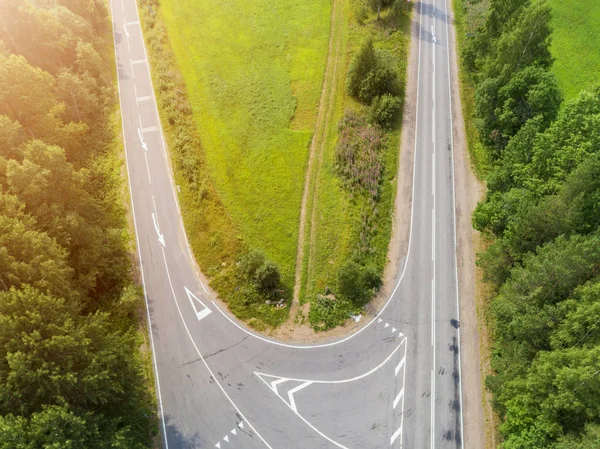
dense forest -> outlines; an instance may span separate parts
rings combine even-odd
[[[102,0],[0,0],[0,448],[148,448],[155,424],[148,355],[139,351],[145,340],[139,328],[140,292],[133,282],[130,237],[128,233],[120,176],[121,162],[112,34],[107,4]]]
[[[502,447],[506,449],[590,449],[600,446],[600,86],[584,91],[573,101],[564,103],[551,68],[553,61],[549,48],[552,37],[551,10],[545,1],[511,0],[491,0],[485,22],[467,40],[462,55],[463,66],[476,85],[475,98],[477,130],[493,166],[487,176],[487,195],[474,212],[473,224],[488,240],[487,249],[479,256],[479,264],[495,293],[487,309],[492,323],[492,374],[485,382],[493,394],[493,405],[501,420]]]

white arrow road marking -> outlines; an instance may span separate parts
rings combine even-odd
[[[437,42],[436,39],[435,33],[433,25],[431,27],[431,33],[433,37],[433,42],[435,43]]]
[[[185,291],[195,312],[198,322],[213,312],[195,295],[186,287],[184,286]],[[195,302],[197,302],[204,307],[199,311],[196,306]]]
[[[166,247],[164,236],[160,231],[160,229],[156,212],[157,210],[154,195],[152,195],[153,206],[155,212],[152,213],[153,225],[154,223],[155,230],[158,235],[158,239],[161,244],[165,247]]]
[[[160,231],[155,213],[153,211],[152,216],[152,217],[155,229],[158,235],[158,238],[159,242],[164,246],[162,247],[166,247],[164,236]]]
[[[142,148],[146,151],[148,151],[148,149],[146,144],[143,138],[142,128],[138,128],[138,134],[141,142]]]

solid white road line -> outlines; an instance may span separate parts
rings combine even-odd
[[[436,72],[434,63],[433,68],[432,82],[433,112],[432,122],[433,130],[432,167],[432,174],[434,190],[433,196],[432,227],[432,271],[433,275],[432,282],[432,315],[431,319],[432,337],[432,359],[431,382],[431,449],[434,449],[435,443],[434,439],[435,431],[435,381],[434,372],[436,364],[436,346],[435,342],[436,336],[436,292],[435,288],[436,276],[436,261],[435,257],[436,243],[436,220],[435,222],[436,208],[435,181],[436,175],[436,142],[435,138],[436,130],[436,107],[435,102]],[[436,40],[434,30],[434,25],[431,26],[434,43],[432,47],[432,58],[435,62]],[[435,0],[433,4],[435,7]]]
[[[317,384],[340,384],[353,382],[369,376],[378,370],[388,362],[403,344],[407,344],[407,340],[405,337],[396,347],[380,364],[368,371],[358,376],[341,380],[320,380],[300,378],[292,378],[279,376],[271,374],[263,373],[256,371],[254,372],[270,389],[274,391],[269,382],[264,378],[279,379],[285,379],[285,381],[305,382],[309,382]]]
[[[461,354],[460,345],[461,347],[460,326],[460,309],[459,300],[458,273],[457,254],[456,247],[457,243],[456,230],[456,195],[454,161],[454,152],[452,106],[452,91],[451,82],[450,59],[449,22],[447,19],[445,28],[446,32],[446,41],[447,63],[448,85],[449,93],[448,97],[450,112],[450,127],[451,131],[450,135],[451,145],[452,178],[453,200],[453,210],[454,250],[455,274],[456,296],[456,305],[457,319],[459,323],[457,330],[457,341],[459,364],[458,362],[459,382],[460,417],[461,429],[461,448],[464,448],[464,429],[462,381]],[[448,13],[447,0],[444,0],[445,16],[449,17]]]

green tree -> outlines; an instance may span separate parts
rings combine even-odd
[[[549,67],[553,61],[550,51],[551,36],[552,32],[551,25],[551,9],[545,0],[530,3],[527,7],[523,9],[517,20],[506,26],[495,44],[490,50],[490,56],[486,63],[484,72],[486,77],[495,77],[516,72],[530,66]]]
[[[129,262],[125,252],[124,235],[120,229],[104,226],[106,220],[99,202],[91,194],[87,188],[87,171],[75,169],[66,159],[64,151],[60,147],[46,145],[39,141],[31,141],[23,151],[24,160],[20,163],[10,160],[7,166],[8,191],[17,196],[26,206],[26,211],[37,220],[39,228],[68,250],[70,267],[74,267],[78,289],[85,294],[91,294],[96,297],[108,294],[115,296],[122,286]]]
[[[476,112],[478,119],[477,125],[484,142],[490,147],[496,149],[495,158],[502,151],[512,137],[517,134],[523,125],[532,118],[537,118],[536,125],[541,129],[546,128],[556,117],[562,98],[554,74],[539,66],[529,66],[511,75],[509,80],[489,78],[482,82],[478,87],[476,93]]]
[[[24,212],[24,206],[16,197],[0,193],[0,290],[7,290],[11,287],[18,287],[24,284],[30,284],[46,292],[60,295],[69,296],[73,294],[71,290],[73,271],[68,265],[66,251],[46,234],[35,229],[35,220]]]
[[[0,408],[0,414],[11,413],[26,416],[39,412],[47,405],[68,405],[72,410],[80,412],[92,411],[105,416],[108,420],[134,413],[128,421],[135,423],[145,396],[143,379],[139,363],[131,354],[135,344],[132,333],[124,333],[112,330],[107,313],[100,313],[82,316],[76,303],[44,294],[35,289],[26,286],[21,290],[0,291]]]

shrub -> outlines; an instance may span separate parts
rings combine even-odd
[[[339,140],[336,149],[336,167],[339,175],[348,183],[350,190],[360,194],[367,194],[374,202],[379,195],[380,185],[384,164],[382,148],[383,136],[380,127],[370,125],[360,116],[351,112],[346,112],[340,126]]]
[[[280,273],[278,268],[275,263],[268,261],[260,266],[257,271],[255,276],[256,284],[259,289],[263,291],[272,291],[279,287],[280,281]]]
[[[276,264],[266,259],[263,253],[257,250],[252,250],[244,255],[240,261],[239,266],[239,272],[244,279],[248,281],[258,290],[264,293],[271,292],[280,287],[280,273]]]
[[[356,98],[359,98],[362,82],[368,75],[372,71],[375,69],[376,63],[375,53],[372,40],[368,38],[361,46],[351,61],[347,76],[347,89],[350,95]]]
[[[265,257],[260,251],[256,250],[252,250],[243,256],[240,261],[239,268],[241,273],[246,279],[251,280],[255,279],[258,271],[264,265],[265,261]]]
[[[372,40],[369,39],[364,42],[359,49],[352,60],[349,69],[347,77],[347,89],[350,95],[363,103],[370,104],[375,97],[387,94],[398,95],[400,91],[398,76],[394,67],[391,56],[387,51],[374,49]]]
[[[369,110],[368,117],[369,122],[379,125],[384,128],[390,128],[395,122],[401,107],[402,103],[401,99],[399,97],[388,94],[384,94],[384,95],[376,97],[373,101]]]
[[[340,296],[349,300],[356,305],[362,305],[370,299],[375,289],[379,288],[381,284],[381,280],[375,268],[370,266],[364,267],[352,260],[348,260],[345,264],[341,266],[338,272],[338,292]]]

